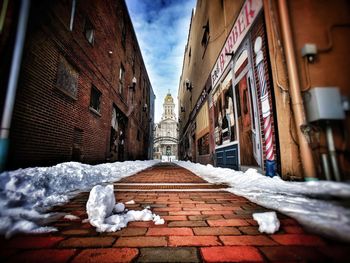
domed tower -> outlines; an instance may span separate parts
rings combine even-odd
[[[159,159],[163,161],[168,161],[177,160],[177,144],[178,136],[177,123],[175,113],[175,104],[173,98],[168,90],[168,94],[165,96],[163,106],[163,112],[161,120],[155,127],[155,132],[154,139],[155,137],[154,148],[154,159]]]
[[[162,120],[168,119],[172,119],[174,120],[176,119],[175,112],[175,104],[173,98],[170,93],[170,89],[168,92],[168,93],[164,99],[163,108]]]

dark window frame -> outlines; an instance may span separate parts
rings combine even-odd
[[[101,116],[101,108],[102,92],[96,88],[93,84],[91,87],[90,100],[89,109],[93,112]]]
[[[95,42],[95,28],[89,18],[86,17],[85,19],[84,26],[84,35],[86,39],[91,46],[94,46]]]
[[[204,50],[202,58],[204,57],[206,50],[209,44],[210,36],[209,20],[208,19],[206,25],[203,26],[204,32],[203,30],[203,35],[201,41],[201,45],[203,46]]]
[[[118,90],[119,94],[121,94],[122,96],[123,92],[125,83],[125,68],[123,64],[121,62],[119,72],[119,85]]]

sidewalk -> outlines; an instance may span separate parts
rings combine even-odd
[[[165,219],[166,224],[157,226],[150,222],[131,222],[126,229],[113,233],[97,233],[89,223],[82,223],[82,220],[87,218],[85,207],[89,193],[83,193],[74,198],[71,202],[54,210],[79,216],[79,220],[72,221],[61,219],[53,224],[60,232],[42,235],[20,235],[7,240],[2,237],[0,241],[0,262],[149,262],[240,262],[244,261],[317,262],[350,262],[350,244],[342,244],[308,233],[294,220],[278,213],[281,224],[280,230],[272,235],[260,234],[256,222],[252,218],[252,213],[270,211],[251,202],[246,199],[224,191],[225,185],[212,185],[184,169],[169,163],[160,164],[115,183],[116,197],[117,202],[135,201],[134,205],[126,205],[127,209],[140,210],[149,205],[152,211]]]

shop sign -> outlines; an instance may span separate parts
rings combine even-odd
[[[193,121],[198,112],[201,107],[205,101],[207,96],[208,95],[210,91],[212,86],[211,83],[211,79],[209,76],[208,78],[205,85],[204,89],[203,89],[201,94],[198,99],[190,115],[190,120]]]
[[[257,16],[259,12],[262,8],[262,0],[246,0],[236,20],[230,33],[229,34],[217,60],[211,73],[211,79],[214,88],[230,61],[231,57],[225,54],[235,52],[246,35]]]
[[[208,94],[207,90],[205,89],[204,89],[201,94],[194,108],[191,113],[191,118],[189,119],[193,120],[195,117],[197,113],[201,107],[206,98]]]

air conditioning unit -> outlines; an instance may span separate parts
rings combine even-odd
[[[338,87],[314,87],[304,94],[303,98],[306,111],[307,120],[310,122],[326,120],[340,120],[345,119],[345,114],[343,109],[341,95]]]

